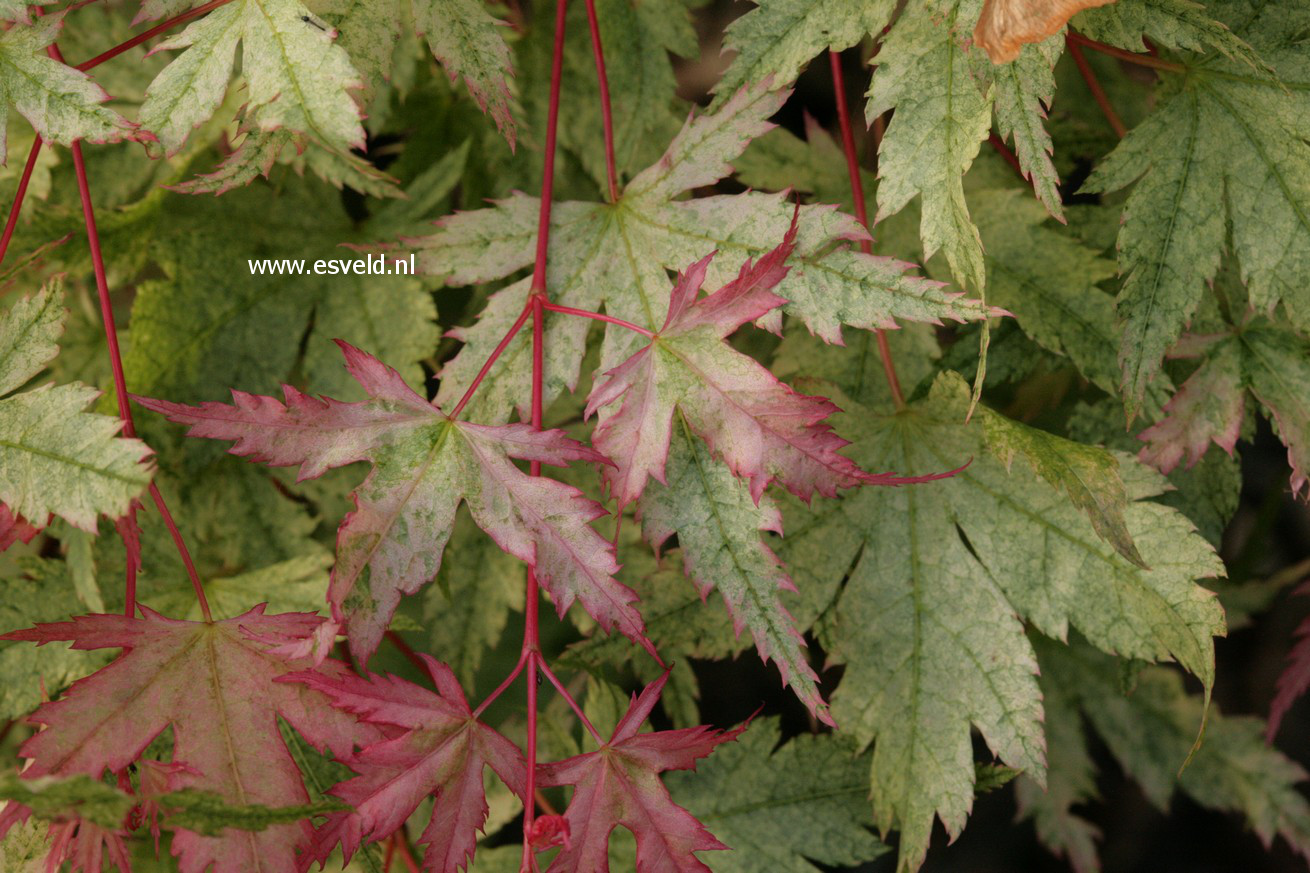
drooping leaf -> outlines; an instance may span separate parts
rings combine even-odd
[[[63,332],[66,313],[63,307],[64,296],[60,281],[56,279],[43,287],[37,294],[19,299],[0,321],[0,395],[7,394],[21,387],[49,364],[58,354],[58,340]]]
[[[1042,674],[1067,690],[1123,768],[1140,785],[1147,798],[1160,809],[1167,809],[1172,795],[1178,789],[1205,808],[1240,814],[1267,847],[1279,835],[1303,857],[1310,853],[1310,806],[1296,787],[1308,777],[1300,766],[1264,742],[1265,725],[1257,718],[1224,715],[1198,695],[1187,693],[1177,672],[1165,667],[1146,667],[1136,674],[1131,693],[1124,693],[1122,668],[1113,659],[1081,644],[1067,647],[1039,640]],[[1192,752],[1206,710],[1204,741]]]
[[[657,550],[676,534],[683,557],[684,568],[704,599],[712,588],[718,588],[733,619],[734,633],[749,628],[761,659],[776,663],[784,683],[790,685],[805,705],[821,719],[828,719],[827,707],[817,687],[817,676],[808,658],[806,645],[791,613],[780,599],[783,592],[795,592],[795,587],[775,553],[760,539],[763,531],[781,532],[782,518],[775,504],[766,496],[755,502],[747,485],[695,438],[683,417],[676,416],[665,471],[666,483],[649,483],[638,505],[645,537]],[[649,623],[655,620],[648,610],[643,614]]]
[[[1186,466],[1191,467],[1203,456],[1212,441],[1231,455],[1239,438],[1245,410],[1241,345],[1235,342],[1219,342],[1165,406],[1163,419],[1141,433],[1140,438],[1149,444],[1140,452],[1142,459],[1168,474],[1186,457]]]
[[[1007,418],[983,407],[983,422],[988,448],[1010,469],[1017,455],[1024,457],[1038,475],[1056,488],[1066,493],[1071,503],[1085,512],[1097,534],[1125,558],[1140,567],[1147,567],[1133,542],[1124,517],[1129,498],[1119,471],[1119,462],[1109,451],[1058,437]]]
[[[528,425],[484,426],[453,420],[413,391],[393,368],[341,341],[347,368],[370,399],[353,403],[315,399],[286,385],[285,404],[274,398],[233,391],[234,405],[207,403],[197,407],[138,397],[142,405],[192,427],[190,435],[236,442],[230,452],[276,466],[299,466],[299,480],[316,478],[330,468],[360,461],[371,461],[373,470],[354,495],[357,509],[346,517],[338,533],[337,556],[328,597],[336,620],[345,624],[353,651],[366,660],[375,650],[402,594],[414,593],[437,574],[459,502],[466,501],[475,520],[506,551],[533,566],[561,615],[578,599],[607,631],[616,627],[633,640],[644,641],[642,619],[632,604],[637,596],[615,580],[614,549],[588,523],[606,512],[575,489],[556,481],[528,476],[512,464],[513,457],[562,466],[573,460],[604,461],[601,455],[556,431],[534,432]]]
[[[328,856],[339,843],[347,861],[364,841],[377,842],[401,828],[423,799],[432,794],[436,799],[431,819],[418,841],[427,846],[423,861],[426,870],[450,873],[464,868],[473,855],[477,833],[484,825],[489,811],[484,793],[483,770],[488,766],[520,796],[525,790],[526,764],[517,747],[473,716],[461,687],[449,668],[427,656],[421,656],[437,689],[436,694],[395,676],[326,676],[320,673],[291,674],[285,681],[301,682],[328,695],[338,708],[361,717],[367,723],[402,728],[405,732],[366,747],[348,763],[358,775],[334,787],[330,793],[352,805],[352,811],[334,812],[317,832],[308,858],[325,865]]]
[[[765,869],[782,873],[816,873],[819,864],[846,867],[867,863],[887,850],[866,828],[872,821],[867,800],[867,756],[857,755],[853,742],[840,733],[801,735],[781,745],[778,719],[758,719],[736,743],[722,747],[693,774],[673,774],[666,778],[672,796],[733,849],[711,857],[717,873],[747,873]]]
[[[1120,265],[1125,278],[1117,306],[1125,327],[1119,352],[1128,418],[1135,416],[1166,352],[1175,344],[1216,274],[1229,231],[1252,306],[1266,312],[1282,301],[1293,325],[1303,330],[1310,326],[1310,258],[1304,254],[1310,250],[1310,127],[1310,66],[1292,44],[1297,34],[1283,32],[1263,40],[1260,56],[1278,77],[1217,55],[1188,61],[1185,76],[1165,78],[1166,101],[1095,170],[1084,187],[1087,191],[1112,192],[1137,181],[1128,198],[1119,235]],[[1233,131],[1233,137],[1216,139],[1208,134],[1216,129]]]
[[[852,406],[859,429],[851,451],[863,463],[915,472],[974,459],[967,469],[941,482],[904,489],[861,489],[839,501],[789,512],[782,553],[800,587],[819,580],[849,578],[820,635],[833,658],[848,665],[833,699],[833,717],[865,744],[874,739],[873,800],[880,827],[901,830],[901,869],[916,869],[924,854],[935,815],[952,835],[959,832],[969,811],[975,775],[968,727],[976,724],[1000,760],[1041,780],[1045,766],[1034,658],[1015,615],[1062,638],[1073,624],[1104,649],[1147,659],[1176,658],[1209,685],[1213,680],[1213,635],[1223,632],[1223,615],[1212,595],[1193,581],[1223,572],[1212,550],[1177,512],[1145,499],[1160,492],[1161,481],[1141,465],[1121,457],[1120,473],[1131,499],[1124,511],[1125,524],[1149,571],[1129,562],[1098,537],[1088,519],[1060,492],[1018,463],[1009,470],[984,454],[982,423],[963,424],[968,389],[959,377],[941,376],[928,399],[897,415]]]
[[[80,140],[96,143],[116,142],[133,135],[133,125],[117,113],[102,105],[110,96],[85,74],[47,56],[46,48],[54,42],[63,23],[63,13],[45,15],[29,24],[17,24],[0,34],[0,165],[7,160],[8,113],[11,106],[31,124],[44,141],[64,145]]]
[[[870,123],[889,109],[896,109],[879,148],[878,220],[902,210],[917,194],[922,198],[920,229],[926,258],[941,249],[957,282],[974,293],[982,293],[985,281],[982,244],[966,205],[961,178],[973,161],[991,126],[992,93],[981,89],[970,73],[971,61],[963,43],[978,6],[971,0],[937,4],[909,3],[879,50],[878,65],[870,86],[866,116]]]
[[[780,107],[786,95],[757,87],[740,91],[715,114],[690,120],[660,160],[630,181],[616,204],[566,202],[554,204],[547,283],[553,301],[572,307],[604,311],[653,331],[659,328],[669,308],[667,269],[680,270],[717,250],[705,278],[712,286],[727,283],[748,259],[762,257],[784,237],[796,211],[780,196],[760,192],[675,200],[685,191],[716,182],[731,170],[729,163],[750,141],[770,128],[766,119]],[[977,320],[990,313],[980,303],[943,290],[938,284],[906,276],[904,262],[866,255],[837,242],[864,239],[868,234],[854,219],[819,205],[800,208],[792,270],[773,291],[788,302],[781,311],[800,317],[811,330],[831,342],[840,339],[842,324],[863,328],[892,325],[896,321]],[[519,194],[490,208],[443,219],[437,233],[421,241],[420,270],[451,284],[471,284],[503,278],[532,263],[537,224],[538,200]],[[478,323],[457,333],[466,346],[443,371],[438,400],[445,405],[457,399],[524,306],[530,280],[525,278],[492,296]],[[469,408],[477,421],[505,421],[513,408],[529,408],[530,344],[521,336],[512,341]],[[580,363],[575,353],[587,335],[588,325],[580,319],[551,317],[546,327],[545,401],[576,385]],[[601,367],[609,370],[639,347],[635,333],[610,325],[602,346]],[[768,325],[776,328],[777,310]]]
[[[636,698],[609,738],[599,750],[538,767],[538,784],[545,786],[573,786],[574,791],[565,815],[572,841],[552,861],[547,873],[609,873],[608,850],[611,832],[620,824],[636,836],[636,869],[653,873],[710,870],[694,853],[727,848],[706,830],[688,811],[674,803],[659,776],[662,771],[695,769],[697,760],[710,754],[719,744],[735,739],[745,728],[722,732],[704,727],[638,733],[659,699],[668,674],[647,686]]]
[[[156,736],[171,724],[174,738],[174,759],[197,770],[191,787],[217,793],[230,803],[287,806],[309,802],[299,772],[278,732],[276,717],[285,718],[320,749],[329,747],[344,754],[379,737],[377,732],[335,711],[323,694],[300,685],[274,683],[276,677],[311,666],[306,660],[288,660],[269,652],[270,646],[306,637],[323,619],[304,614],[264,615],[262,605],[236,618],[209,623],[172,620],[141,606],[144,619],[107,615],[85,616],[6,634],[0,639],[42,643],[70,639],[77,649],[123,648],[123,654],[111,665],[79,683],[61,699],[44,705],[32,718],[46,727],[26,741],[20,753],[32,761],[23,778],[84,775],[98,778],[106,770],[120,772],[137,759]],[[296,852],[309,846],[311,826],[302,821],[257,831],[228,832],[212,837],[181,830],[172,844],[186,870],[214,869],[216,873],[242,873],[265,866],[294,867]],[[16,806],[0,817],[0,829],[26,817]],[[347,669],[336,661],[317,668],[331,677]]]
[[[1271,743],[1278,732],[1284,718],[1292,706],[1310,687],[1310,622],[1304,621],[1295,630],[1296,642],[1288,653],[1283,671],[1278,678],[1276,692],[1271,702],[1265,740]],[[1310,586],[1303,583],[1292,593],[1299,595],[1310,593]]]

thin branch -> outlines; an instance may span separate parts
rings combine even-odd
[[[544,383],[544,318],[545,314],[547,263],[565,34],[567,0],[557,0],[549,102],[536,252],[529,301],[532,317],[532,396],[531,423],[534,430],[542,430]],[[525,624],[522,650],[526,657],[528,723],[527,728],[526,777],[521,871],[532,871],[536,865],[530,839],[535,813],[537,754],[537,704],[540,655],[539,610],[540,590],[535,568],[529,566],[525,589]],[[529,470],[532,476],[540,476],[541,463],[530,461]]]
[[[210,0],[212,1],[169,19],[111,48],[89,60],[76,65],[75,69],[85,72],[129,50],[170,29],[199,17],[231,1],[232,0]]]
[[[383,636],[423,675],[428,675],[428,667],[426,663],[404,639],[395,631],[387,630]]]
[[[1187,68],[1182,65],[1162,60],[1147,54],[1142,54],[1124,50],[1098,41],[1092,40],[1070,29],[1066,36],[1067,42],[1077,44],[1137,65],[1163,71],[1178,73],[1185,73]]]
[[[869,224],[862,181],[856,152],[852,125],[846,100],[844,77],[838,52],[830,51],[829,56],[842,141],[857,218],[867,231]],[[875,335],[885,375],[896,409],[905,407],[905,401],[886,334],[882,329],[875,329]],[[867,254],[872,254],[871,240],[865,239],[860,242],[861,250]]]
[[[90,191],[84,156],[79,142],[74,142],[71,147],[77,184],[99,300],[119,416],[124,423],[123,433],[132,438],[136,434],[126,386],[121,353]],[[196,594],[205,621],[212,622],[212,615],[202,586],[186,545],[156,484],[151,481],[150,494],[166,525],[183,562]],[[129,590],[124,614],[135,615],[135,590]],[[51,52],[58,60],[58,49],[52,45]]]
[[[30,180],[39,156],[43,143],[39,134],[35,139],[29,153],[15,193],[15,197],[0,240],[0,264],[4,261],[10,242],[15,231],[17,222]]]
[[[1024,172],[1022,166],[1014,152],[1010,149],[1001,137],[994,132],[989,133],[988,142],[1001,158],[1022,178],[1028,182],[1028,177]]]
[[[654,332],[622,319],[588,310],[577,309],[572,307],[564,306],[547,302],[542,305],[547,311],[587,318],[622,327],[640,334],[648,338],[654,338]]]
[[[492,367],[519,331],[523,327],[532,311],[532,307],[529,305],[524,307],[518,318],[509,329],[482,366],[470,385],[450,414],[451,418],[457,419],[487,375]]]
[[[1071,31],[1066,34],[1066,47],[1094,99],[1118,138],[1122,139],[1127,134],[1127,128],[1118,115],[1090,65],[1083,53],[1074,33]]]
[[[609,203],[613,203],[618,201],[618,192],[611,101],[604,57],[595,4],[595,0],[585,0],[594,58],[598,80],[601,105]]]
[[[599,745],[604,745],[605,741],[598,731],[592,724],[581,707],[573,696],[559,679],[543,660],[539,667],[542,672],[574,711],[587,731]]]

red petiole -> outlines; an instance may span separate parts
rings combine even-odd
[[[1066,47],[1090,92],[1110,125],[1119,138],[1124,138],[1128,129],[1118,115],[1081,49],[1080,43],[1090,44],[1092,41],[1077,37],[1078,35],[1071,31],[1066,34]]]
[[[849,112],[846,100],[844,77],[841,67],[840,53],[830,51],[829,56],[842,141],[854,203],[856,217],[868,231],[869,227],[865,198]],[[879,328],[875,333],[885,376],[896,408],[901,409],[906,405],[886,334]],[[871,240],[866,239],[860,242],[861,250],[868,255],[872,252]]]

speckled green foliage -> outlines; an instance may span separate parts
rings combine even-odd
[[[1295,787],[1307,779],[1304,769],[1264,742],[1264,722],[1251,716],[1225,716],[1199,696],[1185,692],[1180,675],[1164,667],[1145,667],[1136,673],[1126,689],[1123,665],[1077,641],[1067,648],[1038,637],[1036,643],[1045,684],[1063,689],[1055,702],[1066,710],[1057,717],[1076,724],[1078,708],[1127,773],[1140,784],[1147,798],[1160,809],[1168,809],[1173,793],[1179,790],[1204,807],[1242,814],[1265,845],[1282,836],[1302,856],[1310,854],[1310,806]],[[1056,831],[1039,831],[1056,850],[1078,852],[1080,871],[1100,869],[1095,855],[1077,834],[1089,835],[1087,823],[1071,816],[1068,806],[1059,803],[1048,811]],[[1080,801],[1095,796],[1088,780],[1085,740],[1080,730],[1065,735],[1071,754],[1063,763],[1075,769],[1064,777],[1077,786],[1067,798]],[[1196,743],[1204,715],[1204,741]]]
[[[657,330],[667,314],[670,286],[665,270],[680,270],[714,250],[718,253],[707,276],[707,287],[716,288],[734,276],[744,261],[772,250],[785,235],[795,209],[782,196],[762,193],[674,199],[691,189],[712,184],[731,171],[728,163],[754,138],[770,128],[766,119],[780,107],[786,95],[759,87],[741,92],[714,114],[691,120],[670,146],[664,157],[632,180],[616,205],[564,202],[554,206],[548,281],[557,303],[598,310]],[[924,280],[905,276],[906,263],[865,255],[833,242],[865,235],[856,221],[826,206],[801,207],[794,269],[775,291],[789,302],[782,311],[802,319],[812,331],[832,342],[840,338],[842,324],[860,328],[888,326],[900,319],[912,321],[979,320],[987,312],[982,305]],[[535,198],[517,195],[488,209],[446,218],[438,232],[422,242],[420,269],[452,285],[486,282],[509,276],[532,262],[538,206]],[[524,306],[530,280],[525,278],[492,296],[477,325],[459,332],[465,348],[443,371],[438,402],[453,403]],[[511,343],[473,405],[475,421],[505,421],[514,408],[526,409],[529,396],[529,344],[522,336]],[[590,326],[580,319],[553,319],[547,328],[545,397],[549,400],[578,383],[578,355]],[[638,337],[622,328],[607,327],[601,353],[601,368],[609,369],[633,353]]]
[[[736,56],[715,87],[717,105],[721,105],[741,87],[770,80],[775,87],[783,87],[794,81],[809,61],[825,50],[841,51],[857,43],[867,35],[878,33],[890,20],[896,4],[885,0],[819,0],[763,0],[756,8],[732,22],[726,30],[725,49],[736,51]]]
[[[331,32],[306,21],[308,10],[297,0],[235,0],[190,25],[181,34],[158,45],[154,50],[185,50],[152,82],[141,109],[141,123],[170,155],[180,149],[192,130],[210,117],[222,102],[233,70],[238,43],[242,46],[242,74],[247,83],[249,106],[260,108],[259,123],[263,129],[289,128],[307,134],[326,145],[343,150],[363,145],[364,132],[350,91],[363,85],[345,50],[334,44]]]
[[[1126,204],[1119,238],[1120,264],[1125,277],[1117,305],[1125,326],[1120,352],[1125,400],[1130,419],[1136,414],[1165,354],[1177,341],[1215,275],[1229,234],[1253,306],[1267,312],[1281,302],[1292,324],[1303,331],[1310,327],[1310,226],[1310,126],[1310,62],[1294,44],[1296,30],[1263,32],[1253,24],[1236,29],[1239,36],[1249,31],[1271,73],[1219,56],[1188,60],[1185,76],[1164,75],[1163,104],[1098,167],[1083,188],[1090,191],[1114,191],[1136,182]]]
[[[756,719],[734,745],[722,748],[691,775],[676,774],[668,778],[671,795],[735,851],[713,858],[716,873],[747,873],[765,869],[782,873],[815,873],[824,865],[851,867],[872,860],[888,850],[867,830],[871,820],[867,799],[867,755],[858,755],[854,743],[839,734],[802,735],[780,744],[779,719],[773,717]]]
[[[976,19],[980,5],[968,0],[941,4],[911,3],[884,42],[870,88],[866,115],[870,121],[892,108],[896,111],[879,148],[879,168],[883,181],[878,190],[878,217],[900,212],[917,194],[922,196],[920,231],[926,256],[942,250],[956,280],[971,292],[982,293],[985,282],[982,242],[969,214],[961,179],[972,163],[991,126],[992,93],[981,89],[971,74],[972,60],[962,43]]]
[[[650,483],[639,504],[643,530],[652,544],[662,544],[676,533],[687,572],[704,596],[716,587],[733,615],[736,634],[748,628],[762,659],[776,661],[783,678],[809,707],[826,711],[804,642],[791,615],[780,599],[780,592],[795,589],[779,559],[760,538],[766,531],[780,532],[782,521],[776,505],[766,496],[757,504],[751,497],[748,486],[718,461],[677,415],[665,470],[666,484]]]
[[[55,339],[63,332],[63,293],[55,283],[32,297],[20,300],[0,321],[0,337],[11,341],[0,359],[0,382],[9,396],[0,398],[0,499],[16,514],[41,525],[52,513],[85,530],[94,530],[97,515],[119,516],[126,512],[131,501],[143,493],[151,478],[151,469],[145,462],[150,450],[137,440],[118,437],[122,425],[114,418],[85,411],[100,392],[79,383],[63,385],[41,384],[23,393],[10,393],[40,373],[56,352]]]
[[[48,57],[45,50],[56,38],[63,22],[63,14],[42,16],[29,24],[16,24],[0,35],[0,164],[7,160],[7,135],[10,106],[29,122],[45,141],[66,145],[80,139],[96,143],[116,142],[132,134],[132,125],[117,113],[102,105],[109,95],[86,75]]]
[[[853,455],[867,466],[918,474],[973,462],[953,479],[905,489],[865,489],[842,500],[788,513],[783,552],[798,584],[850,574],[836,609],[823,623],[821,637],[833,656],[848,666],[832,702],[836,721],[864,742],[874,740],[873,797],[881,828],[900,827],[902,867],[918,866],[936,814],[953,834],[959,831],[970,808],[974,775],[968,726],[975,724],[1001,761],[1041,780],[1045,764],[1035,660],[1015,615],[1061,638],[1073,625],[1106,650],[1147,659],[1176,659],[1209,685],[1213,680],[1213,634],[1223,633],[1223,617],[1215,598],[1192,580],[1223,573],[1217,556],[1179,513],[1145,499],[1159,493],[1162,482],[1141,465],[1124,459],[1120,471],[1132,501],[1124,511],[1126,526],[1150,571],[1129,562],[1096,535],[1089,520],[1060,492],[1017,463],[1009,470],[984,454],[982,424],[962,425],[968,389],[959,377],[941,376],[928,400],[896,415],[862,409],[851,417],[850,433],[858,435]]]

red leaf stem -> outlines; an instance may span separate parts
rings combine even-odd
[[[548,311],[577,316],[591,319],[623,327],[652,339],[656,335],[651,331],[635,324],[615,317],[587,310],[578,309],[547,302],[542,305]]]
[[[15,193],[14,201],[0,240],[0,264],[3,262],[17,223],[22,204],[43,144],[42,138],[38,135],[35,139],[29,153]]]
[[[1179,73],[1186,73],[1186,68],[1182,65],[1162,60],[1147,54],[1141,54],[1128,51],[1088,38],[1070,29],[1066,35],[1067,43],[1084,46],[1105,54],[1142,66],[1164,71]]]
[[[989,133],[988,142],[1001,158],[1022,178],[1028,182],[1028,178],[1024,172],[1022,166],[1014,152],[1009,148],[1003,139],[994,132]]]
[[[546,663],[544,659],[539,659],[538,667],[561,695],[569,704],[587,731],[599,745],[605,745],[605,740],[593,725],[573,696],[569,693],[564,685]]]
[[[122,360],[109,292],[108,285],[83,154],[79,142],[74,142],[71,148],[101,312],[120,418],[124,421],[123,432],[130,437],[135,436],[135,428],[129,403]],[[150,494],[166,526],[182,560],[198,600],[205,620],[212,621],[212,615],[202,586],[185,542],[157,485],[152,481],[149,488]],[[129,571],[126,589],[125,615],[135,615],[135,585],[131,569],[134,563],[131,544],[125,536],[125,544],[129,549],[128,562]],[[129,526],[133,523],[134,508],[129,511]],[[58,50],[52,45],[52,54],[58,56]]]
[[[840,53],[831,51],[829,55],[834,87],[834,93],[842,140],[857,218],[866,229],[870,228],[850,117],[846,99],[844,77],[841,67]],[[880,356],[884,371],[895,406],[898,410],[905,406],[904,397],[885,332],[878,328],[875,333]],[[861,250],[867,254],[872,252],[871,240],[867,239],[860,242]]]
[[[123,42],[88,60],[77,65],[75,69],[85,72],[172,28],[201,16],[231,1],[232,0],[212,0],[210,2],[173,17]]]
[[[618,192],[611,103],[605,63],[595,4],[595,0],[585,0],[590,34],[598,80],[601,103],[609,202],[613,203],[618,201]]]
[[[462,397],[450,413],[451,418],[457,419],[487,375],[491,368],[526,322],[532,310],[530,302],[524,309],[486,360]]]
[[[1090,92],[1110,125],[1121,140],[1127,134],[1127,128],[1118,115],[1082,51],[1076,34],[1071,31],[1066,34],[1066,46]]]

